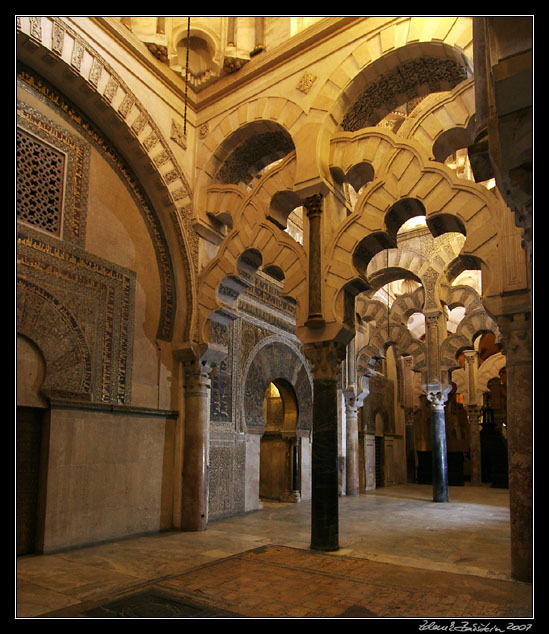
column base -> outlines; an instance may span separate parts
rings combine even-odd
[[[340,545],[332,546],[318,546],[311,544],[310,547],[311,550],[314,550],[326,552],[332,552],[336,551],[340,549]]]

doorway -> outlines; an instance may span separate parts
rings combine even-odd
[[[275,379],[269,383],[264,395],[263,406],[265,429],[260,446],[260,475],[259,492],[260,498],[277,501],[298,501],[300,486],[299,467],[300,463],[299,440],[296,432],[298,416],[297,399],[293,388],[288,381],[281,379]]]

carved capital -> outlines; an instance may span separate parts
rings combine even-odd
[[[338,342],[330,341],[311,343],[305,345],[304,350],[306,356],[310,363],[314,379],[325,379],[336,380],[340,363],[345,359],[346,353],[346,347]]]
[[[433,409],[438,410],[442,410],[447,402],[448,395],[452,389],[452,385],[438,384],[430,384],[422,386]]]
[[[480,423],[482,412],[482,407],[477,404],[467,404],[469,405],[464,405],[468,418],[469,423],[472,425],[479,425]]]
[[[507,360],[507,367],[517,363],[532,363],[532,335],[530,315],[522,313],[507,317],[503,317],[498,320],[498,324],[503,335],[504,346],[504,350]]]
[[[322,212],[322,202],[323,198],[322,194],[318,193],[319,194],[314,194],[303,199],[303,204],[306,210],[307,216],[310,217],[314,215],[320,215]]]
[[[217,344],[212,344],[200,346],[191,344],[188,344],[175,352],[175,356],[181,361],[184,375],[185,389],[188,393],[202,393],[208,390],[211,384],[211,376],[215,369],[225,357],[227,352],[224,346]]]

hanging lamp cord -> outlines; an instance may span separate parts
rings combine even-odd
[[[190,17],[188,17],[187,28],[187,39],[186,58],[185,81],[185,96],[184,119],[184,135],[186,138],[187,116],[188,87],[189,63],[190,36]]]

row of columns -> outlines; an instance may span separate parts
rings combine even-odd
[[[338,373],[352,337],[343,332],[342,340],[322,340],[318,335],[323,329],[321,272],[322,268],[322,196],[316,195],[303,201],[309,220],[309,314],[305,325],[318,339],[304,343],[304,351],[310,362],[313,380],[312,480],[311,487],[311,549],[333,551],[339,549],[338,422]],[[532,466],[531,431],[532,413],[531,356],[525,336],[515,321],[507,336],[508,416],[512,549],[513,569],[517,578],[527,579],[531,570]],[[187,350],[181,357],[185,378],[183,482],[181,496],[181,526],[183,530],[202,530],[207,526],[208,506],[209,396],[211,363],[193,350]],[[440,345],[441,320],[439,313],[434,312],[426,317],[426,333],[428,364],[427,380],[423,388],[431,404],[432,453],[433,457],[433,502],[448,502],[448,477],[444,409],[450,387],[442,381],[438,353]],[[469,389],[466,404],[471,434],[471,452],[473,468],[473,484],[480,484],[480,407],[476,386],[477,355],[473,351],[465,354]],[[347,495],[358,494],[358,408],[362,405],[360,393],[353,386],[345,391],[347,414]],[[411,407],[407,397],[405,405],[410,413]],[[354,366],[348,372],[354,377]]]

